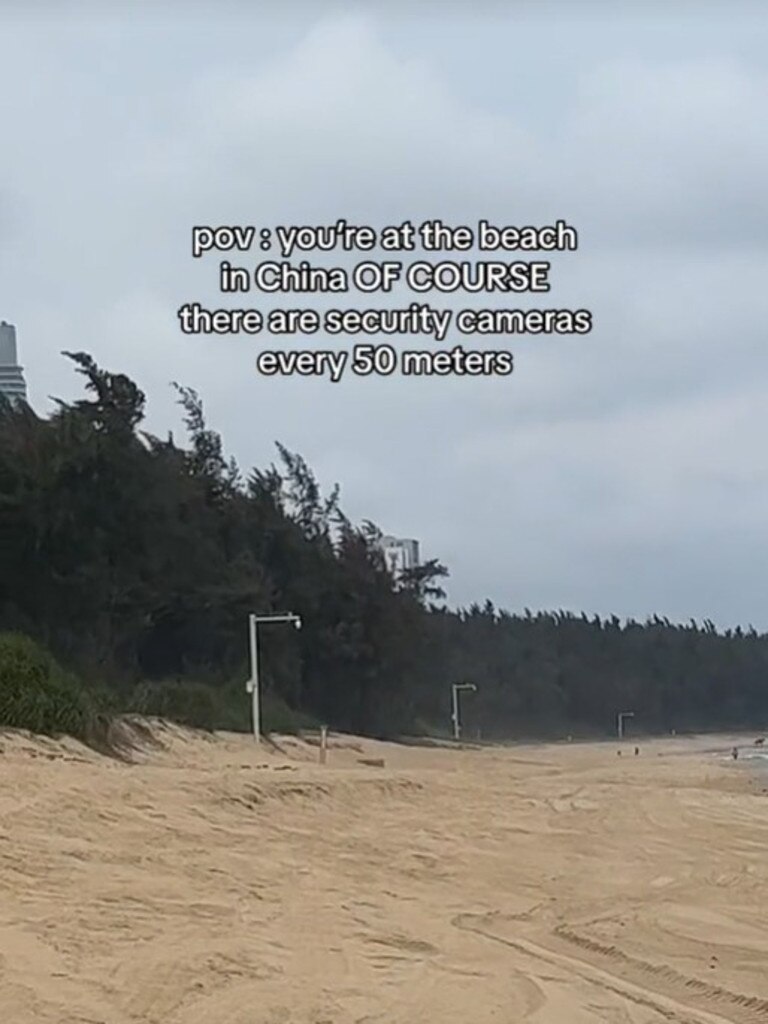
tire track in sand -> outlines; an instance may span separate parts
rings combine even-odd
[[[509,938],[489,930],[494,925],[488,915],[463,914],[454,918],[451,923],[457,928],[505,946],[537,961],[557,966],[582,979],[629,1002],[653,1010],[669,1021],[686,1024],[764,1024],[768,1019],[768,1001],[729,991],[680,974],[671,969],[635,961],[614,947],[603,947],[562,927],[551,937],[574,946],[591,956],[610,963],[610,968],[601,962],[599,966],[583,958],[557,951],[523,937]]]

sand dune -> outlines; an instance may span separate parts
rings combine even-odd
[[[530,1022],[545,1024],[768,1021],[768,799],[755,775],[709,751],[731,741],[659,741],[642,745],[641,757],[618,757],[612,743],[456,751],[335,739],[326,766],[318,766],[316,746],[285,738],[274,751],[233,736],[204,737],[178,729],[155,727],[157,742],[133,751],[130,764],[102,758],[72,742],[61,743],[8,734],[0,738],[0,1003],[3,1019],[16,1024],[375,1024]],[[361,763],[383,758],[384,768]]]

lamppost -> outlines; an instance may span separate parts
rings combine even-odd
[[[249,640],[251,677],[246,684],[246,691],[252,694],[252,724],[255,743],[260,743],[261,734],[260,723],[260,700],[258,650],[258,625],[263,623],[292,622],[296,629],[300,629],[302,624],[299,616],[292,613],[278,613],[262,615],[249,614]]]
[[[477,692],[477,685],[470,683],[452,684],[452,716],[454,736],[455,741],[459,739],[461,730],[459,712],[459,700],[458,696],[459,692],[467,690]]]

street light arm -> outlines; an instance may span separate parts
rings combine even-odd
[[[300,616],[293,613],[276,613],[278,614],[262,615],[257,615],[253,617],[257,623],[280,622],[301,622]]]

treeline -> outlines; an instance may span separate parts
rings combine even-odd
[[[306,461],[278,444],[276,464],[244,474],[226,455],[221,438],[206,423],[197,393],[176,385],[188,436],[183,446],[143,431],[145,396],[129,378],[103,370],[85,353],[67,353],[85,382],[85,396],[40,419],[30,408],[0,401],[0,630],[29,636],[100,695],[98,706],[160,714],[206,727],[248,729],[247,614],[288,609],[303,616],[302,631],[266,626],[260,630],[267,725],[279,729],[321,720],[338,729],[383,736],[450,730],[450,684],[473,681],[479,690],[463,696],[462,715],[467,734],[493,738],[611,732],[617,710],[635,710],[637,727],[653,731],[762,726],[768,718],[768,638],[738,630],[720,635],[709,623],[678,626],[656,618],[643,624],[552,613],[512,615],[487,604],[453,612],[443,606],[445,568],[434,560],[395,582],[377,546],[379,532],[372,523],[352,524],[341,510],[338,487],[324,494]]]

